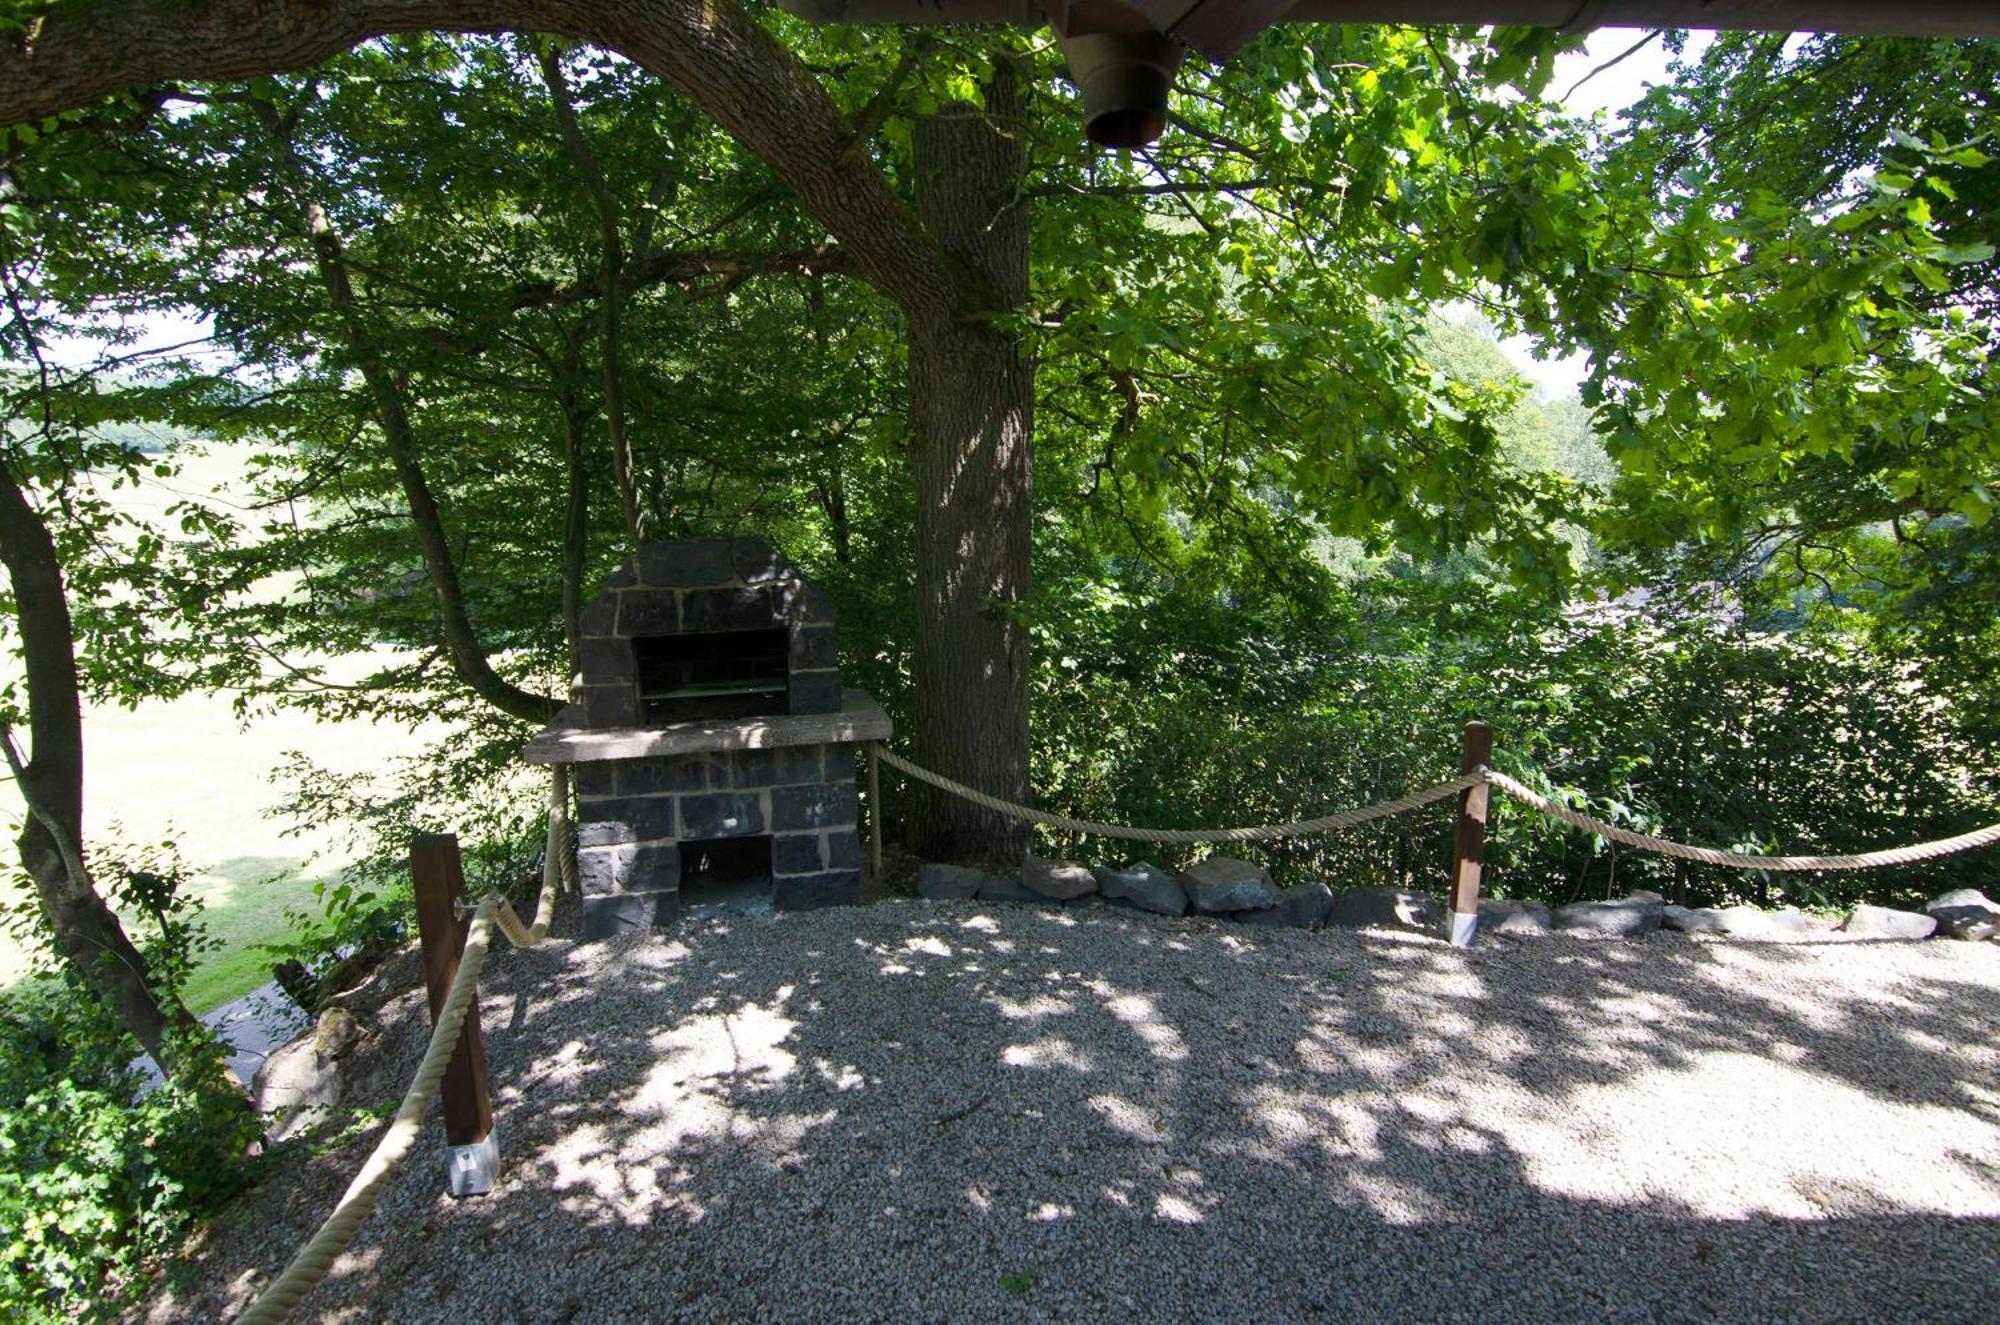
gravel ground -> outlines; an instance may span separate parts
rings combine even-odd
[[[1306,933],[1162,919],[1095,905],[1067,909],[889,902],[865,908],[705,923],[671,937],[495,953],[481,998],[506,1167],[496,1195],[457,1203],[443,1197],[435,1131],[297,1320],[334,1321],[1307,1320],[1991,1320],[2000,1271],[2000,945],[1541,939],[1458,952],[1432,940],[1369,932]],[[212,1319],[233,1315],[325,1214],[374,1132],[316,1156],[297,1148],[193,1250],[139,1318]],[[369,1090],[391,1098],[416,1060],[422,1027],[414,996],[379,1007]],[[398,989],[416,978],[406,959],[381,978]]]

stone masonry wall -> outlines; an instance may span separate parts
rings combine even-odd
[[[578,871],[588,931],[601,934],[671,922],[678,913],[681,841],[770,836],[774,906],[783,910],[860,901],[861,860],[853,746],[811,745],[578,764],[575,771],[578,794]]]

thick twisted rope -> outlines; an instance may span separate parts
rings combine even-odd
[[[457,972],[435,1024],[423,1058],[387,1131],[355,1176],[332,1213],[271,1286],[238,1319],[238,1325],[274,1325],[285,1320],[305,1294],[324,1277],[378,1201],[386,1181],[414,1145],[424,1115],[450,1062],[476,991],[478,978],[489,948],[496,903],[489,898],[475,910]]]
[[[1860,854],[1775,856],[1694,846],[1620,828],[1548,799],[1507,774],[1487,768],[1388,801],[1293,823],[1213,830],[1171,830],[1142,828],[1076,819],[1035,809],[985,793],[916,765],[878,744],[873,748],[886,763],[909,776],[988,809],[1016,819],[1082,835],[1170,844],[1259,841],[1338,830],[1421,807],[1483,783],[1492,785],[1538,812],[1630,847],[1717,866],[1778,871],[1856,870],[1914,863],[2000,843],[2000,823],[1949,838]]]
[[[1725,867],[1779,871],[1844,871],[1916,863],[2000,842],[2000,822],[1950,838],[1860,854],[1777,856],[1719,850],[1689,845],[1620,828],[1550,800],[1503,772],[1487,769],[1481,770],[1486,780],[1522,803],[1546,815],[1624,845],[1672,857]]]
[[[575,866],[568,804],[569,774],[567,765],[552,765],[551,789],[548,808],[543,875],[535,922],[532,927],[524,925],[509,902],[501,899],[496,906],[495,921],[512,945],[518,948],[532,947],[543,941],[553,920],[557,892],[573,886]]]
[[[1415,791],[1402,797],[1310,819],[1280,824],[1209,830],[1151,829],[1076,819],[1036,809],[992,796],[916,765],[878,744],[873,748],[887,764],[910,776],[975,804],[1013,818],[1077,834],[1127,840],[1180,845],[1203,843],[1263,841],[1344,829],[1412,810],[1447,798],[1480,783],[1483,777],[1476,773]]]

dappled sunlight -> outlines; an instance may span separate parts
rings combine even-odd
[[[1968,1167],[1947,1168],[1920,1182],[1912,1179],[1930,1156],[1966,1150],[2000,1154],[2000,1127],[1970,1118],[1963,1111],[1890,1102],[1793,1063],[1741,1052],[1700,1052],[1687,1067],[1653,1069],[1616,1083],[1587,1085],[1550,1100],[1538,1112],[1503,1118],[1492,1124],[1506,1146],[1526,1159],[1526,1174],[1539,1188],[1566,1196],[1633,1204],[1669,1192],[1695,1214],[1715,1218],[1740,1218],[1758,1214],[1817,1219],[1843,1206],[2000,1216],[2000,1186]],[[1772,1143],[1778,1127],[1790,1136],[1781,1153]],[[1604,1120],[1579,1129],[1578,1119]]]
[[[1926,1220],[1920,1236],[1970,1265],[2000,1221],[2000,1049],[1967,1029],[2000,1016],[1988,968],[1943,969],[1911,955],[1907,975],[1849,977],[1832,948],[1719,958],[1714,944],[1494,944],[1467,952],[1388,933],[1252,932],[1096,909],[885,907],[704,928],[617,945],[498,955],[489,970],[498,1004],[526,1000],[516,1024],[488,1032],[507,1178],[486,1203],[448,1203],[425,1180],[398,1178],[442,1250],[547,1258],[554,1288],[586,1304],[634,1264],[704,1303],[701,1319],[756,1318],[809,1300],[857,1304],[855,1316],[991,1318],[1013,1309],[995,1279],[1016,1270],[1032,1276],[1028,1301],[1109,1303],[1085,1318],[1145,1319],[1147,1276],[1169,1265],[1245,1317],[1301,1320],[1357,1282],[1446,1273],[1467,1239],[1557,1261],[1587,1300],[1611,1300],[1639,1254],[1670,1265],[1690,1319],[1718,1301],[1699,1255],[1764,1257],[1796,1227],[1851,1252],[1841,1300],[1869,1301],[1875,1238],[1904,1236],[1890,1220]],[[394,1258],[346,1280],[381,1315],[424,1316],[420,1288],[398,1289]],[[830,1268],[883,1259],[929,1267],[909,1301]],[[1360,1298],[1356,1317],[1394,1315],[1381,1298]]]
[[[1010,1067],[1043,1069],[1059,1067],[1082,1073],[1090,1073],[1097,1070],[1097,1064],[1090,1054],[1069,1041],[1058,1037],[1048,1037],[1029,1043],[1008,1045],[1000,1052],[1000,1062]]]
[[[1136,994],[1120,994],[1105,981],[1090,981],[1087,987],[1104,999],[1104,1006],[1109,1013],[1130,1028],[1156,1058],[1174,1062],[1183,1061],[1190,1055],[1179,1033],[1161,1017],[1153,1000],[1148,996]]]

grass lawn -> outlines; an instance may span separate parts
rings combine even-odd
[[[347,771],[386,767],[389,758],[416,750],[427,734],[360,723],[318,724],[301,715],[280,713],[239,728],[227,697],[191,696],[170,702],[142,704],[137,710],[93,709],[85,714],[86,834],[94,842],[147,843],[174,837],[194,875],[190,889],[204,900],[203,921],[220,943],[195,972],[187,993],[190,1007],[202,1013],[269,980],[269,959],[256,948],[285,935],[287,909],[316,910],[313,882],[337,875],[345,860],[331,834],[320,828],[293,836],[265,812],[280,794],[269,778],[289,750],[303,750],[323,765]],[[0,938],[0,988],[16,981],[26,969],[26,954]],[[10,784],[0,794],[0,816],[17,822],[22,808]]]
[[[84,714],[85,837],[99,852],[111,840],[134,845],[175,839],[194,876],[191,888],[205,900],[204,920],[221,944],[196,971],[187,995],[192,1009],[202,1013],[267,981],[269,961],[256,947],[284,935],[286,909],[315,907],[312,882],[335,875],[346,862],[333,835],[319,825],[295,835],[265,813],[281,794],[269,779],[289,751],[302,751],[321,766],[347,772],[385,770],[394,757],[415,752],[437,732],[358,722],[323,725],[300,713],[282,712],[241,725],[232,710],[230,696],[192,696],[126,708],[89,707]],[[134,515],[156,518],[170,501],[225,487],[241,462],[241,451],[220,447],[189,462],[181,476],[105,494]],[[0,936],[0,989],[17,981],[27,968],[27,954]],[[0,784],[0,826],[6,829],[8,853],[23,809],[11,782]],[[365,657],[335,660],[336,679],[351,679],[389,659]]]

